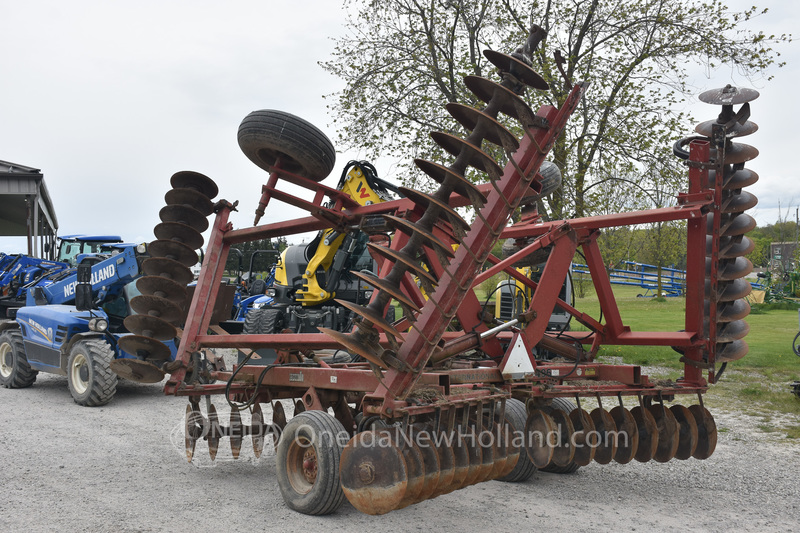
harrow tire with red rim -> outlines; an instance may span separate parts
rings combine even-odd
[[[238,143],[245,155],[258,166],[266,171],[271,172],[276,162],[280,159],[280,168],[318,182],[329,175],[335,165],[335,150],[333,144],[323,132],[308,122],[292,114],[275,110],[258,110],[250,113],[243,120],[238,129]]]
[[[306,411],[297,415],[287,423],[281,435],[276,452],[276,475],[281,494],[287,506],[296,511],[310,515],[326,515],[334,512],[341,506],[345,497],[340,483],[339,468],[341,454],[349,436],[342,425],[337,419],[322,411]]]

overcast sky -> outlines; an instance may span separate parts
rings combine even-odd
[[[343,88],[342,82],[323,71],[318,62],[329,58],[333,38],[345,32],[345,18],[341,2],[334,0],[271,1],[267,0],[141,0],[134,2],[103,0],[0,0],[0,160],[41,169],[55,206],[60,234],[85,233],[119,234],[129,242],[150,242],[171,174],[182,169],[207,174],[219,184],[222,198],[241,203],[232,218],[235,227],[250,226],[266,174],[242,155],[236,140],[237,125],[252,110],[274,108],[301,116],[335,138],[335,128],[322,97]],[[800,56],[794,43],[781,49],[788,66],[774,72],[774,81],[749,83],[736,76],[735,69],[721,69],[695,81],[700,91],[732,83],[757,88],[762,97],[751,104],[753,119],[761,129],[745,141],[759,148],[761,155],[748,165],[762,178],[751,190],[759,197],[759,205],[752,213],[761,225],[776,222],[778,200],[785,207],[800,205],[796,130],[800,76]],[[799,27],[800,2],[759,1],[773,11],[755,22],[754,27],[770,33],[788,33]],[[275,201],[263,221],[272,222],[299,215]],[[0,252],[25,252],[24,239],[0,238]],[[339,154],[334,171],[325,183],[334,186],[345,163],[360,153]],[[695,113],[700,121],[714,118],[720,108],[706,106]],[[389,170],[378,167],[380,175],[391,178]],[[731,4],[752,3],[733,0]]]

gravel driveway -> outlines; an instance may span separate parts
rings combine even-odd
[[[362,515],[346,502],[335,515],[310,518],[285,508],[275,481],[275,459],[268,444],[261,459],[256,459],[246,439],[240,460],[232,462],[228,445],[223,440],[217,462],[209,462],[204,442],[198,443],[196,464],[187,464],[183,451],[184,399],[163,396],[160,384],[147,386],[121,381],[116,398],[104,408],[82,408],[72,402],[64,377],[41,374],[32,388],[24,390],[0,389],[2,447],[0,451],[0,531],[107,531],[130,532],[159,531],[329,531],[475,531],[483,528],[498,531],[544,530],[549,531],[796,531],[800,517],[800,445],[757,430],[758,420],[736,413],[714,411],[720,431],[717,450],[710,459],[622,465],[590,465],[569,476],[537,472],[529,482],[514,484],[492,481],[476,485],[382,516]]]

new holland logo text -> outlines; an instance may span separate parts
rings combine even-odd
[[[29,318],[28,323],[30,326],[32,328],[45,338],[48,342],[52,342],[52,337],[53,335],[52,328],[46,328],[31,318]]]
[[[116,272],[114,263],[103,268],[93,272],[90,280],[92,285],[92,287],[112,277]],[[72,282],[64,287],[64,296],[67,298],[74,295],[77,282]]]

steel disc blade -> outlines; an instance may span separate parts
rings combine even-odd
[[[178,222],[189,226],[201,233],[207,230],[209,225],[208,219],[201,213],[195,209],[187,206],[179,205],[168,205],[159,210],[159,217],[162,222]]]
[[[197,254],[193,249],[176,241],[168,240],[155,240],[148,244],[147,248],[152,257],[164,257],[175,260],[185,266],[190,267],[198,263],[199,261]]]
[[[486,202],[486,197],[476,186],[462,175],[443,165],[426,160],[420,159],[413,160],[418,167],[429,176],[441,184],[448,178],[451,183],[455,181],[454,192],[466,198],[476,207],[482,207]]]
[[[151,295],[165,298],[182,307],[186,302],[187,290],[186,285],[182,285],[170,279],[159,276],[145,276],[140,278],[136,282],[136,288],[144,295]]]
[[[157,383],[163,380],[165,373],[157,366],[153,363],[136,359],[114,359],[109,366],[118,376],[131,381],[142,383]]]
[[[182,188],[191,189],[199,192],[209,199],[216,197],[219,191],[218,187],[214,181],[206,175],[192,171],[181,171],[174,173],[169,182],[173,188],[178,189]]]
[[[449,492],[453,490],[453,482],[455,475],[455,455],[453,449],[452,444],[448,445],[448,435],[441,431],[434,431],[429,425],[428,430],[433,440],[433,447],[437,454],[439,467],[439,476],[436,489],[431,497],[435,497]]]
[[[300,400],[297,400],[294,405],[294,412],[293,416],[296,416],[306,410],[304,403]]]
[[[688,408],[696,420],[698,431],[698,440],[697,445],[692,456],[697,459],[707,459],[712,455],[716,447],[717,441],[717,428],[713,417],[708,410],[700,405],[693,405]]]
[[[438,285],[438,280],[429,272],[416,260],[405,254],[387,247],[378,245],[370,242],[366,244],[370,250],[383,257],[395,263],[399,262],[407,266],[412,271],[414,275],[427,281],[433,286]]]
[[[322,327],[318,327],[318,331],[326,334],[332,338],[349,352],[357,354],[363,357],[368,361],[382,368],[387,368],[376,352],[368,346],[355,339],[352,334],[343,333],[338,331]]]
[[[582,409],[574,409],[569,413],[569,417],[574,427],[574,432],[571,441],[574,445],[574,451],[573,462],[580,466],[587,466],[594,458],[597,442],[595,428],[589,413]]]
[[[718,363],[730,362],[738,360],[744,357],[749,352],[749,346],[745,340],[737,340],[726,344],[718,344],[715,360]]]
[[[260,406],[260,403],[256,402],[253,408],[251,420],[251,434],[254,453],[256,458],[260,458],[264,447],[264,438],[266,433],[267,427],[264,421],[264,417],[263,412]]]
[[[389,430],[382,429],[362,432],[352,437],[342,452],[340,460],[340,481],[345,496],[354,507],[363,513],[373,515],[381,515],[398,508],[408,490],[408,473],[405,460]]]
[[[244,432],[244,428],[241,421],[241,416],[237,408],[232,408],[230,415],[229,437],[233,459],[238,459],[241,449]]]
[[[519,140],[507,129],[494,118],[487,114],[474,108],[458,103],[452,102],[445,105],[448,112],[463,126],[468,130],[472,131],[481,126],[484,133],[484,138],[492,143],[502,147],[507,148],[509,152],[515,152],[519,147]]]
[[[737,193],[726,193],[730,196],[723,198],[721,205],[721,212],[726,214],[735,213],[740,213],[754,207],[758,204],[758,200],[756,196],[747,191],[741,191]]]
[[[467,485],[467,481],[469,477],[470,465],[470,457],[465,444],[458,431],[452,431],[453,438],[451,447],[454,457],[454,474],[451,487],[448,492],[462,488]]]
[[[503,86],[489,79],[477,76],[468,76],[464,78],[465,84],[469,90],[475,94],[478,98],[487,103],[493,100],[494,104],[498,105],[498,110],[522,123],[523,126],[529,126],[535,123],[536,114],[532,110],[520,97],[510,90]]]
[[[631,409],[631,414],[634,418],[638,431],[638,447],[634,457],[638,462],[647,462],[652,460],[658,446],[658,429],[655,420],[650,412],[639,405]]]
[[[594,460],[600,464],[607,464],[611,462],[616,454],[617,446],[615,435],[617,430],[615,422],[609,413],[605,410],[598,407],[591,412],[590,415],[599,439],[595,448]]]
[[[717,272],[717,279],[721,281],[729,281],[746,276],[748,274],[754,269],[751,261],[745,257],[737,257],[725,260],[720,260]],[[706,271],[707,275],[710,274],[711,268],[711,263],[710,258],[707,258]]]
[[[154,316],[166,321],[174,323],[182,318],[183,314],[182,308],[170,300],[152,295],[140,295],[131,299],[130,304],[131,308],[137,313],[144,315]]]
[[[698,96],[699,100],[705,103],[719,105],[736,105],[746,103],[757,99],[760,95],[758,91],[748,88],[739,88],[729,84],[723,88],[713,89],[705,91]]]
[[[728,322],[718,324],[716,337],[716,341],[719,343],[732,342],[743,338],[749,333],[750,327],[748,323],[743,320],[738,320],[734,321]]]
[[[537,73],[528,65],[515,57],[486,48],[483,52],[485,57],[494,65],[503,72],[510,72],[520,81],[525,84],[536,89],[543,90],[549,89],[549,84]]]
[[[352,312],[360,316],[382,330],[398,338],[402,338],[402,335],[387,321],[382,317],[367,307],[355,304],[345,300],[335,299],[334,301],[341,305]]]
[[[412,426],[411,430],[416,433],[413,436],[423,464],[423,486],[417,498],[414,503],[420,502],[430,498],[436,493],[438,487],[440,472],[439,458],[430,438],[431,437],[420,439],[420,432],[429,436],[430,434],[426,429]]]
[[[728,138],[741,137],[753,134],[758,130],[758,125],[750,121],[747,121],[743,124],[736,122],[730,128],[726,130],[725,135]],[[695,131],[700,135],[711,138],[713,133],[713,127],[720,123],[715,119],[699,123],[695,128]]]
[[[496,458],[493,435],[485,424],[481,431],[476,433],[478,440],[477,445],[481,450],[481,466],[476,483],[489,480],[494,469],[494,463]]]
[[[129,354],[145,359],[149,362],[154,361],[165,361],[171,357],[171,351],[166,345],[159,341],[152,338],[139,335],[127,335],[119,338],[119,344],[120,348]],[[163,372],[160,371],[163,378]]]
[[[654,455],[653,459],[658,462],[667,462],[675,457],[678,448],[680,433],[678,424],[673,413],[662,404],[655,404],[650,406],[649,410],[656,422],[658,433],[658,446]]]
[[[210,458],[214,461],[218,452],[221,434],[218,416],[215,406],[213,404],[208,407],[208,421],[209,427],[206,432]]]
[[[479,170],[488,174],[492,178],[498,178],[502,173],[502,169],[494,159],[478,147],[470,143],[459,137],[442,132],[433,131],[429,134],[433,140],[448,153],[455,157],[459,157],[462,153],[466,154],[467,160],[469,165]]]
[[[185,437],[185,450],[188,462],[192,461],[197,440],[202,436],[204,423],[202,415],[198,409],[194,409],[192,404],[188,404],[186,409],[184,429]]]
[[[621,406],[617,406],[609,412],[614,421],[617,428],[617,449],[613,459],[618,463],[626,464],[633,460],[638,448],[639,442],[639,434],[635,419],[629,410]]]
[[[213,211],[213,204],[206,196],[201,193],[191,189],[181,188],[169,190],[165,195],[165,202],[169,205],[183,205],[194,209],[199,212],[204,216],[210,215]]]
[[[400,289],[384,279],[379,278],[371,273],[358,271],[351,271],[351,275],[384,292],[390,295],[399,302],[407,306],[414,311],[419,313],[421,310],[410,298],[400,291]]]
[[[558,467],[565,467],[573,461],[575,449],[569,442],[575,430],[568,413],[556,408],[551,408],[548,412],[552,418],[555,426],[553,453],[551,464]]]
[[[412,189],[404,187],[398,187],[402,194],[411,200],[425,211],[438,207],[440,217],[452,226],[454,234],[460,237],[466,234],[471,226],[448,204],[431,195]]]
[[[157,239],[161,240],[178,242],[185,245],[190,249],[194,250],[202,247],[204,240],[201,234],[196,230],[190,226],[177,222],[163,222],[155,226],[154,233]]]
[[[174,339],[177,335],[177,328],[168,322],[156,317],[145,315],[130,315],[124,319],[124,325],[127,330],[134,334],[152,338],[158,340],[167,340]]]
[[[408,480],[405,493],[402,499],[396,509],[401,509],[419,501],[419,497],[424,487],[425,479],[425,469],[421,451],[417,445],[412,441],[408,441],[404,437],[398,436],[398,446],[405,461],[406,467],[408,474]]]
[[[416,225],[408,220],[390,215],[383,215],[384,220],[394,229],[408,235],[417,235],[424,241],[425,245],[434,250],[439,255],[448,258],[453,258],[454,254],[453,249],[431,233]]]
[[[164,257],[152,257],[145,260],[142,265],[143,273],[147,276],[156,276],[165,278],[171,280],[184,287],[193,280],[193,275],[190,269],[185,265],[177,261]]]
[[[697,423],[694,416],[688,408],[682,405],[674,405],[669,408],[679,425],[679,444],[674,458],[685,460],[692,456],[697,446],[698,438],[698,430]]]
[[[274,447],[275,446],[276,448],[281,435],[286,425],[287,421],[283,405],[281,402],[277,401],[272,405],[272,423],[274,427],[270,429],[272,430]]]
[[[460,426],[458,430],[461,432],[461,441],[467,453],[469,461],[469,467],[468,474],[464,482],[464,486],[472,485],[477,482],[482,466],[482,450],[477,444],[477,436],[473,427],[465,426]]]
[[[533,464],[538,468],[544,468],[550,463],[553,457],[554,449],[551,441],[548,437],[554,434],[556,429],[552,417],[540,409],[534,409],[529,412],[525,428],[526,451]]]

